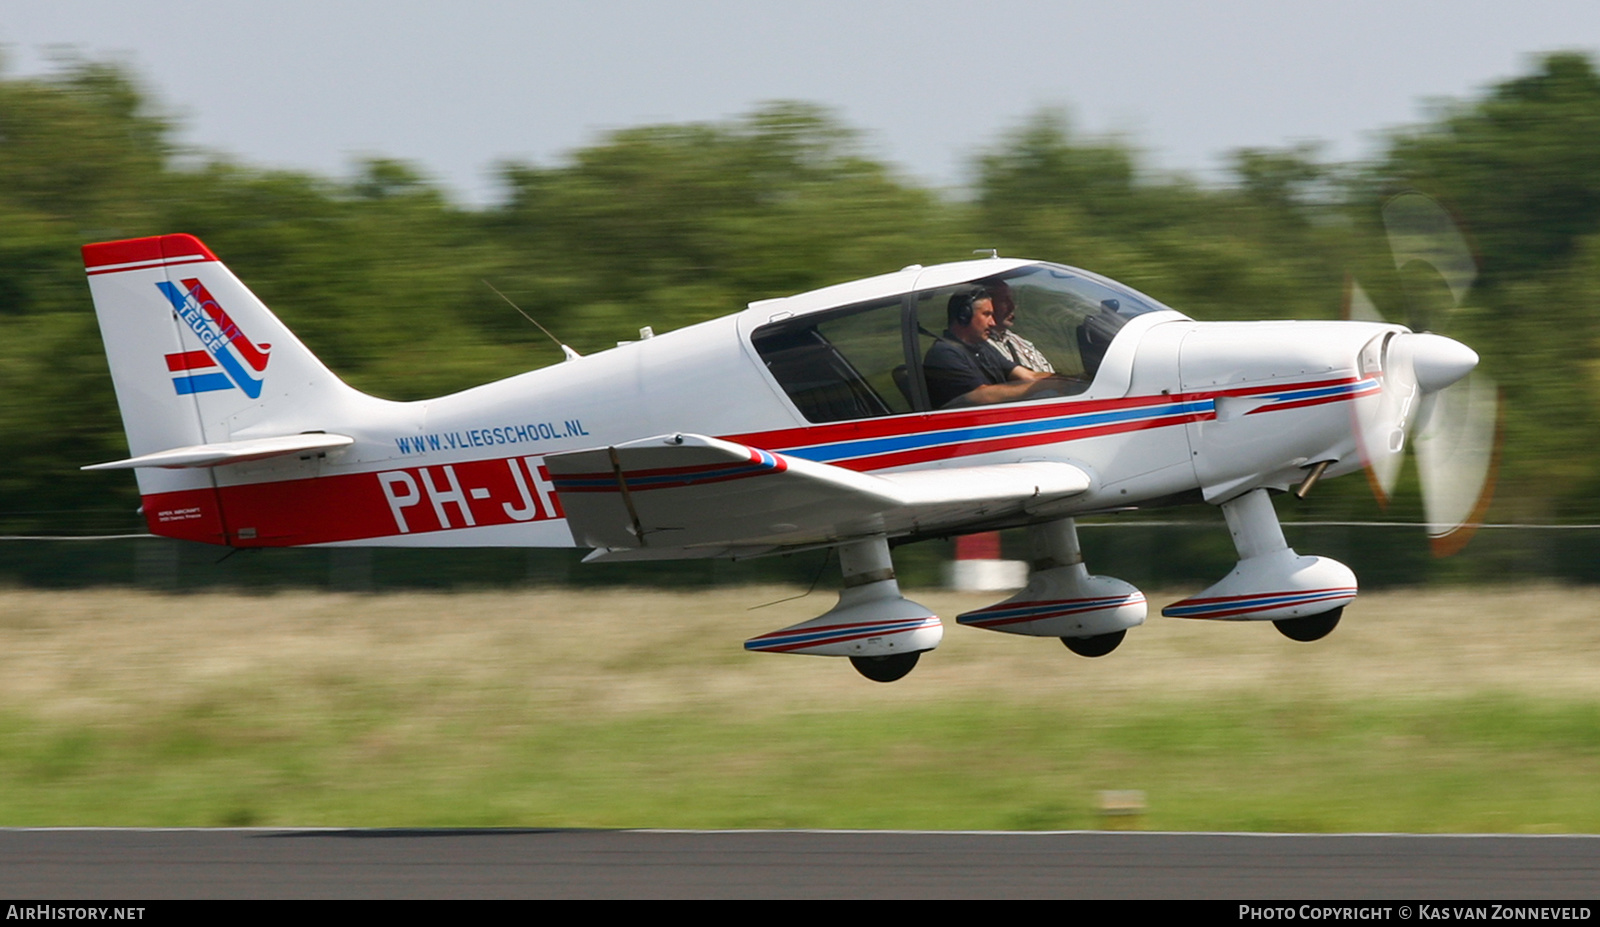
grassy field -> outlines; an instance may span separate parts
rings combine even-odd
[[[1146,829],[1600,833],[1600,608],[1587,590],[1508,587],[1363,595],[1328,640],[1292,643],[1267,626],[1152,619],[1110,657],[1086,661],[1054,642],[948,627],[945,643],[905,680],[886,686],[862,680],[840,659],[745,654],[742,638],[817,614],[833,602],[829,593],[749,611],[792,591],[768,588],[686,593],[628,591],[379,596],[313,594],[161,596],[131,591],[0,592],[0,825],[262,825],[1078,829],[1097,827],[1100,790],[1143,789]],[[994,599],[928,591],[911,595],[948,617]]]

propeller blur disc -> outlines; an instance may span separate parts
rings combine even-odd
[[[1446,209],[1425,194],[1413,191],[1395,195],[1383,204],[1382,215],[1394,264],[1412,304],[1408,326],[1419,332],[1440,327],[1440,320],[1432,316],[1463,304],[1477,277],[1477,261],[1458,225]],[[1434,274],[1446,284],[1447,292],[1436,299],[1424,281]],[[1438,304],[1433,312],[1427,307]],[[1417,272],[1424,269],[1423,277]]]
[[[1492,498],[1501,436],[1500,396],[1497,385],[1485,375],[1475,374],[1430,397],[1426,414],[1414,440],[1431,547],[1436,556],[1447,556],[1460,550],[1472,537]]]
[[[1382,206],[1382,218],[1393,262],[1408,304],[1408,320],[1413,332],[1386,336],[1381,349],[1382,394],[1362,411],[1358,436],[1369,479],[1380,505],[1387,506],[1402,469],[1405,443],[1415,445],[1426,520],[1434,555],[1447,556],[1460,550],[1471,538],[1491,501],[1502,432],[1499,389],[1487,376],[1473,371],[1478,356],[1464,345],[1423,331],[1441,326],[1445,316],[1465,302],[1478,276],[1478,263],[1469,243],[1449,211],[1424,193],[1405,192],[1388,199]],[[1371,299],[1354,280],[1347,280],[1344,317],[1348,319],[1382,320]],[[1369,346],[1362,359],[1363,373],[1372,373],[1372,357],[1380,352]]]

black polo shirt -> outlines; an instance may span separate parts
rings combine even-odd
[[[965,343],[946,330],[938,341],[931,346],[924,358],[924,371],[933,408],[942,408],[954,400],[984,384],[1002,384],[1009,381],[1012,372],[1018,365],[987,342],[976,346]]]

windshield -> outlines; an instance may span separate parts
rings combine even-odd
[[[1155,300],[1110,279],[1078,269],[1057,265],[1035,265],[987,282],[997,297],[997,317],[1008,294],[1016,308],[1004,332],[991,338],[999,342],[1027,339],[1052,361],[1053,371],[1092,380],[1113,337],[1133,316],[1169,308]]]

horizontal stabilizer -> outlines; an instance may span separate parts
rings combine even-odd
[[[703,548],[789,548],[867,536],[934,532],[1018,513],[1034,506],[1082,493],[1092,485],[1088,473],[1072,464],[1048,461],[1000,464],[872,475],[698,435],[673,433],[608,447],[551,455],[545,459],[574,537],[584,545],[618,552],[628,549],[688,551]]]
[[[308,433],[294,435],[195,445],[170,449],[112,462],[83,466],[81,470],[106,470],[154,467],[173,469],[222,466],[291,455],[324,452],[348,446],[355,442],[351,436],[321,433]]]

